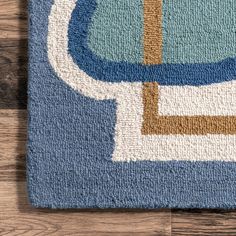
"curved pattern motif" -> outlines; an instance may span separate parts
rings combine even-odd
[[[87,1],[85,0],[78,0],[71,17],[68,34],[69,40],[68,45],[70,54],[76,64],[90,76],[97,80],[105,81],[114,83],[119,82],[157,82],[161,85],[188,85],[197,86],[223,82],[234,80],[236,76],[236,58],[229,58],[216,63],[179,64],[144,65],[140,63],[135,64],[126,62],[112,62],[101,58],[92,52],[88,45],[89,24],[96,8],[96,0]]]

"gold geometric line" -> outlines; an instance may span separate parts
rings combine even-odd
[[[157,64],[161,64],[162,62],[162,43],[163,39],[162,32],[162,0],[144,0],[144,64],[148,65]]]

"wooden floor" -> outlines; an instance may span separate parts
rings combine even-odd
[[[27,16],[27,4],[26,0],[0,0],[0,235],[64,235],[128,235],[200,235],[236,235],[236,212],[232,211],[188,210],[190,211],[172,210],[143,211],[137,210],[128,211],[123,210],[105,211],[80,211],[76,210],[64,211],[57,211],[33,209],[28,203],[26,189],[25,164],[26,127],[27,113],[26,109],[27,101]]]

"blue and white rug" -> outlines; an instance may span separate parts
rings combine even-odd
[[[30,31],[29,54],[29,110],[28,155],[28,186],[30,201],[36,207],[63,208],[230,208],[236,208],[236,32],[236,0],[155,0],[29,0],[29,23]]]

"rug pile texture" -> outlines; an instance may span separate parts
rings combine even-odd
[[[236,202],[236,0],[230,0],[82,0],[29,0],[29,121],[27,166],[29,199],[34,207],[63,208],[236,208]]]

